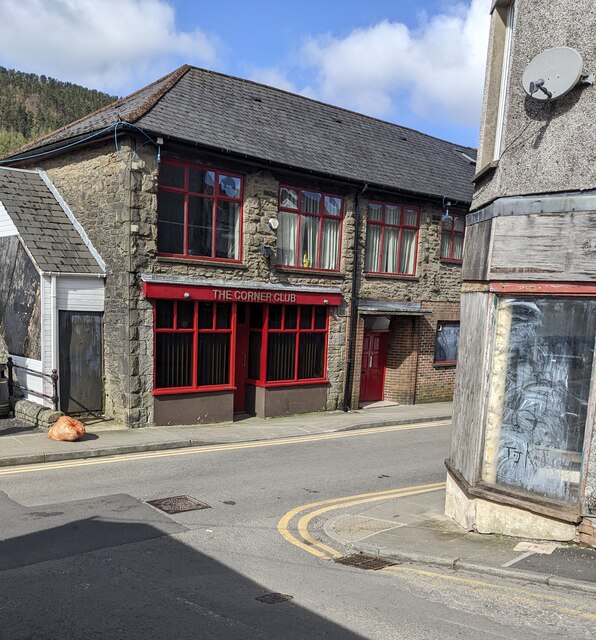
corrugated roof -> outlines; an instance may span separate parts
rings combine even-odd
[[[0,166],[0,200],[17,229],[25,245],[39,268],[45,272],[96,274],[103,273],[98,263],[39,172],[11,169]]]
[[[13,153],[12,158],[37,148],[96,131],[119,121],[133,123],[149,132],[299,169],[404,191],[454,199],[466,203],[472,200],[474,166],[460,152],[475,158],[475,151],[410,129],[264,85],[194,67],[185,66],[126,98],[120,100]]]

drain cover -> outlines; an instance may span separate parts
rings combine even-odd
[[[254,598],[258,601],[269,604],[275,604],[291,600],[293,596],[285,594],[279,593],[272,593],[261,596]]]
[[[147,501],[147,503],[169,514],[172,514],[196,510],[211,508],[208,504],[189,496],[183,495],[181,496],[176,496]]]
[[[395,563],[379,557],[376,557],[363,554],[357,554],[355,555],[341,557],[335,560],[335,562],[343,565],[350,566],[366,570],[376,570],[395,565]]]

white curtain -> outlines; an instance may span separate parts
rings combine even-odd
[[[368,225],[366,238],[365,261],[365,271],[370,272],[375,272],[379,271],[379,260],[381,244],[381,235],[382,227],[379,225]]]
[[[385,273],[395,273],[397,270],[398,255],[399,239],[399,228],[386,227],[385,229],[384,242],[381,271]]]
[[[235,204],[233,207],[233,218],[232,222],[233,232],[233,236],[229,246],[228,253],[228,257],[234,259],[239,259],[239,228],[240,216],[239,205]]]
[[[297,236],[298,216],[289,212],[279,211],[278,215],[279,225],[277,236],[277,259],[279,264],[286,266],[299,266],[297,259],[296,249],[297,243]]]
[[[441,241],[440,254],[441,258],[451,258],[450,252],[451,246],[451,232],[443,227],[441,234]]]
[[[301,219],[301,237],[299,261],[301,266],[306,267],[318,267],[318,252],[319,218],[304,215]]]
[[[454,259],[463,259],[463,250],[464,236],[459,234],[455,234],[453,238],[453,242],[452,257]]]
[[[416,242],[417,232],[413,230],[402,229],[401,252],[400,259],[399,272],[406,274],[414,274],[415,270],[415,264],[414,264],[416,249]]]
[[[323,219],[321,249],[320,268],[325,269],[335,269],[339,268],[338,261],[340,230],[340,222],[328,219]]]

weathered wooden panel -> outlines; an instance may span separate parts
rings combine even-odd
[[[5,237],[14,236],[18,235],[18,229],[17,229],[1,201],[0,202],[0,237]]]
[[[57,279],[57,302],[59,310],[86,311],[93,311],[102,312],[104,309],[104,280],[97,278],[86,278],[62,277]]]
[[[595,281],[596,277],[596,212],[576,213],[561,214],[535,214],[524,216],[505,216],[494,219],[494,239],[489,273],[490,279],[511,280]]]
[[[41,360],[41,319],[40,276],[16,236],[0,238],[0,333],[9,353],[37,360]]]
[[[60,400],[60,409],[66,413],[74,413],[102,411],[103,406],[102,367],[102,313],[59,311],[59,340],[60,366],[59,370]]]
[[[492,224],[492,220],[488,220],[466,227],[464,253],[464,259],[462,271],[462,276],[464,281],[477,280],[483,281],[488,280],[488,267],[490,260],[490,244]]]
[[[494,311],[493,307],[494,295],[486,293],[468,293],[461,296],[461,327],[459,349],[459,358],[456,378],[453,415],[453,432],[450,457],[451,463],[470,484],[474,484],[478,478],[484,420],[484,400],[488,390],[489,376],[488,364],[492,345]]]

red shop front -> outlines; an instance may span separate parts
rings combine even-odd
[[[265,417],[326,409],[329,308],[340,304],[341,296],[338,290],[302,290],[287,287],[271,289],[251,288],[247,286],[203,286],[149,281],[144,283],[144,294],[153,304],[154,366],[153,388],[155,423],[159,425],[208,423],[232,420],[234,415],[246,413]]]

